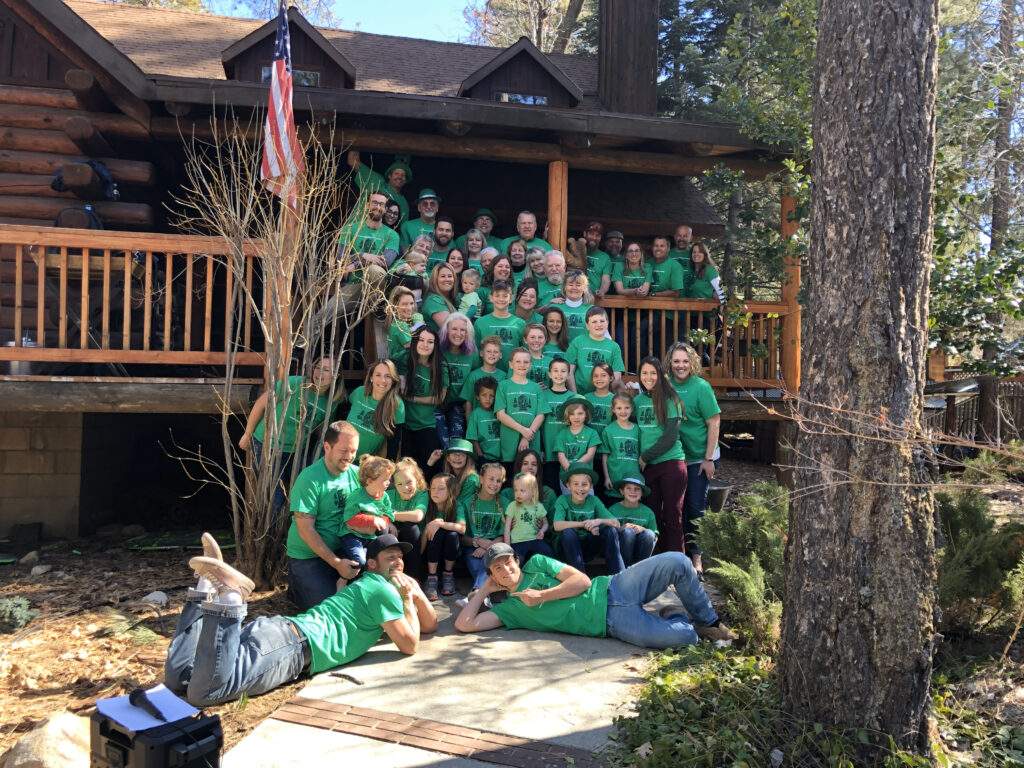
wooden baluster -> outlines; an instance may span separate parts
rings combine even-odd
[[[647,345],[648,355],[652,355],[657,356],[659,351],[654,348],[655,315],[655,311],[648,308],[647,311],[647,317],[648,321],[647,326]]]
[[[743,371],[742,376],[751,376],[755,375],[751,363],[753,359],[751,346],[754,339],[754,334],[753,332],[755,320],[752,316],[744,331],[746,343],[746,353],[741,362]]]
[[[208,254],[206,257],[206,275],[204,325],[204,351],[208,352],[211,351],[212,316],[213,307],[212,303],[213,299],[213,256]]]
[[[768,318],[767,344],[768,350],[768,378],[776,379],[782,374],[778,367],[778,348],[776,340],[776,320],[773,318]]]
[[[252,347],[251,342],[252,318],[250,310],[249,299],[252,295],[254,268],[254,258],[251,254],[246,256],[246,292],[243,298],[244,326],[244,347],[246,351],[250,351]]]
[[[234,289],[233,283],[234,271],[234,258],[232,254],[226,255],[226,275],[224,333],[224,351],[227,352],[230,348],[233,331],[234,317],[233,293]]]
[[[184,350],[187,352],[191,350],[192,313],[193,307],[193,276],[194,254],[190,253],[185,254],[186,262],[184,321]]]
[[[35,262],[36,263],[37,297],[36,320],[36,337],[35,342],[40,347],[46,347],[45,308],[46,262],[46,246],[38,247],[39,257]]]
[[[122,345],[122,350],[129,350],[131,347],[131,319],[132,297],[132,268],[134,261],[134,253],[130,250],[124,250],[124,282],[123,291],[124,295],[123,316]]]
[[[59,313],[58,348],[66,348],[67,336],[67,292],[68,270],[68,250],[66,246],[60,246],[60,253],[59,298]]]
[[[104,249],[103,256],[102,312],[101,329],[101,347],[104,349],[110,349],[110,314],[111,292],[111,253],[110,249]]]
[[[175,255],[168,251],[165,255],[164,315],[163,336],[163,345],[164,351],[170,351],[171,347],[171,322],[173,307],[173,292],[172,288],[173,274],[173,256]]]
[[[147,250],[145,258],[145,266],[143,318],[143,350],[150,351],[150,344],[152,313],[152,289],[153,267],[153,255],[152,251]]]
[[[89,320],[90,300],[89,294],[91,259],[91,252],[89,248],[82,247],[82,262],[80,314],[80,349],[88,349],[90,318]]]
[[[15,275],[14,298],[14,345],[19,348],[22,344],[22,321],[23,299],[22,295],[23,287],[23,271],[24,245],[17,245],[15,253]]]

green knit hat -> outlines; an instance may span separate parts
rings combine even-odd
[[[393,163],[387,167],[385,174],[385,179],[388,179],[393,171],[397,169],[402,169],[405,173],[407,183],[411,182],[413,177],[411,167],[409,163],[410,159],[409,155],[396,155]]]

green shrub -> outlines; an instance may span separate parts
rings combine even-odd
[[[977,489],[967,489],[954,494],[936,493],[936,504],[942,538],[939,565],[938,596],[945,627],[969,632],[983,621],[990,623],[1007,616],[1014,608],[1013,594],[1008,576],[1017,565],[1024,551],[1024,524],[1012,523],[997,527],[989,512],[989,500]]]
[[[38,615],[37,611],[31,609],[29,601],[25,598],[20,596],[16,596],[12,598],[0,598],[0,633],[12,633],[25,626]]]
[[[722,591],[726,598],[726,610],[730,616],[738,618],[742,626],[749,634],[752,645],[762,651],[774,650],[778,637],[782,610],[782,603],[768,587],[763,569],[756,555],[751,553],[745,567],[722,561],[708,571]]]

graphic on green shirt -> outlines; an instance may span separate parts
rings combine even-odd
[[[511,597],[494,605],[491,609],[508,629],[524,628],[539,631],[551,631],[583,636],[602,637],[607,635],[608,576],[599,576],[592,579],[588,589],[576,597],[549,601],[534,607],[528,607],[519,598]],[[555,587],[560,583],[557,576],[567,565],[544,555],[534,555],[522,568],[522,577],[514,591],[543,590]]]
[[[511,351],[521,345],[525,322],[520,318],[511,314],[507,317],[501,318],[497,317],[493,314],[486,314],[475,321],[474,328],[478,338],[482,339],[493,334],[501,339],[502,355],[500,367],[506,368]]]
[[[544,507],[550,524],[554,509],[554,506],[558,496],[556,492],[546,485],[540,485],[540,502]],[[514,489],[510,487],[502,489],[499,495],[500,504],[503,509],[507,509],[508,505],[514,501]],[[548,536],[553,538],[553,531],[549,528]]]
[[[553,521],[582,522],[593,519],[614,519],[605,506],[596,495],[588,495],[579,505],[573,502],[571,494],[563,494],[556,499]],[[590,535],[585,528],[575,528],[575,532],[582,539]]]
[[[595,366],[601,363],[608,363],[614,372],[621,372],[625,369],[622,351],[618,344],[610,338],[602,338],[594,341],[588,333],[577,337],[570,342],[566,355],[567,361],[576,366],[575,373],[575,380],[578,392],[585,393],[592,391],[591,375]]]
[[[543,355],[539,358],[535,358],[531,357],[531,365],[527,375],[528,379],[536,383],[544,389],[547,384],[547,376],[549,363],[549,359]]]
[[[544,461],[557,462],[556,440],[559,433],[565,426],[564,422],[560,421],[558,417],[560,406],[575,394],[569,389],[559,392],[549,389],[544,391],[541,406],[545,416],[542,432],[543,432]]]
[[[598,447],[600,443],[600,438],[595,430],[585,425],[580,431],[574,434],[569,426],[562,428],[557,434],[555,440],[555,450],[564,454],[570,463],[582,462],[583,455],[592,447]],[[594,459],[590,459],[586,464],[592,465]]]
[[[352,534],[364,540],[371,540],[376,538],[378,534],[368,534],[356,531],[349,527],[348,523],[354,517],[360,514],[370,514],[378,517],[383,516],[387,517],[394,523],[394,515],[390,499],[386,494],[379,499],[374,499],[361,487],[349,495],[346,502],[341,536]]]
[[[640,451],[642,455],[659,441],[664,431],[664,426],[658,423],[652,400],[648,395],[641,393],[634,398],[634,410],[640,431]],[[679,461],[685,458],[678,438],[662,456],[653,457],[646,463],[655,464],[667,461]],[[676,403],[670,402],[666,404],[666,420],[680,417]]]
[[[351,408],[347,419],[356,429],[360,434],[356,461],[362,456],[368,454],[376,454],[388,437],[378,431],[375,422],[375,413],[379,402],[365,392],[365,387],[359,386],[350,396]],[[396,409],[394,419],[396,427],[405,423],[405,404],[401,398],[396,397]]]
[[[624,502],[618,502],[609,508],[609,512],[623,525],[629,523],[639,525],[652,531],[658,533],[657,521],[653,512],[648,506],[641,504],[636,507],[627,507]]]
[[[652,259],[649,263],[652,270],[652,279],[651,294],[666,290],[670,290],[678,292],[684,290],[682,270],[678,262],[672,259],[667,258],[659,263]]]
[[[478,355],[462,354],[449,350],[443,353],[444,360],[448,370],[449,384],[447,402],[457,402],[462,400],[460,394],[467,377],[475,365],[480,364]]]
[[[302,614],[289,618],[308,640],[311,654],[311,672],[315,674],[350,662],[360,657],[379,641],[383,633],[382,624],[405,617],[402,599],[393,585],[380,574],[366,572],[340,592],[328,598]]]
[[[478,406],[471,410],[467,424],[466,438],[477,443],[481,454],[486,459],[500,461],[500,423],[492,410],[486,410]]]
[[[640,432],[638,426],[632,423],[626,428],[619,426],[618,422],[614,421],[606,426],[602,435],[602,446],[601,451],[607,455],[608,474],[613,484],[612,490],[608,491],[609,495],[620,496],[620,492],[613,487],[624,477],[643,477],[639,464],[640,448],[639,438]]]
[[[504,524],[502,512],[496,499],[484,500],[476,496],[458,506],[456,520],[467,524],[466,534],[471,537],[494,540],[504,535]]]
[[[415,403],[410,399],[405,401],[406,415],[406,427],[415,430],[421,430],[435,427],[435,405],[429,404]],[[414,373],[415,380],[413,397],[431,397],[431,370],[423,365],[417,364]],[[443,377],[442,382],[442,388],[446,388],[448,384],[448,370],[442,366]]]
[[[684,407],[684,417],[680,426],[680,439],[687,463],[702,462],[706,456],[708,427],[707,420],[720,413],[721,409],[710,383],[700,376],[690,375],[681,383],[673,377],[669,378]],[[717,447],[712,448],[712,456]]]
[[[588,396],[592,409],[591,419],[589,425],[592,428],[600,435],[602,435],[605,427],[613,420],[613,416],[611,408],[614,397],[614,392],[609,392],[601,397],[594,392],[591,392]]]
[[[543,392],[535,382],[527,381],[521,384],[507,378],[499,384],[496,397],[495,412],[503,411],[517,423],[523,426],[530,426],[537,415],[541,414],[541,399]],[[501,425],[500,443],[501,447],[501,460],[505,462],[513,461],[521,438],[519,433],[505,425]],[[538,433],[530,443],[531,448],[539,451],[540,441]]]
[[[625,289],[635,289],[640,287],[645,283],[653,283],[653,276],[650,264],[645,264],[643,268],[639,269],[627,269],[623,263],[614,265],[612,277],[613,282],[620,281]]]
[[[589,288],[591,292],[596,292],[600,287],[604,275],[611,275],[612,265],[610,256],[605,252],[597,248],[593,253],[588,253],[587,258],[587,272]]]
[[[576,337],[588,335],[585,323],[585,317],[587,312],[593,305],[583,302],[579,307],[572,307],[564,303],[560,306],[566,318],[566,331],[570,344]]]
[[[325,419],[328,407],[327,394],[317,394],[312,388],[304,386],[305,379],[302,375],[289,376],[285,382],[279,380],[275,386],[275,419],[279,429],[278,439],[283,452],[294,452],[300,421],[303,425],[303,432],[308,437]],[[266,442],[266,414],[253,432],[253,438],[262,443]]]
[[[338,547],[347,499],[359,486],[357,467],[352,463],[338,475],[331,474],[322,458],[301,472],[296,479],[289,494],[290,511],[315,516],[314,527],[326,546],[333,550]],[[300,536],[296,522],[293,518],[287,534],[286,551],[288,557],[296,559],[308,559],[318,557]]]
[[[382,224],[375,228],[371,228],[367,222],[351,221],[343,226],[339,232],[339,246],[349,253],[368,253],[380,255],[388,251],[399,252],[399,241],[398,234],[393,230]]]
[[[547,520],[546,511],[542,504],[525,504],[511,503],[506,506],[505,517],[512,517],[512,526],[510,530],[511,543],[517,543],[537,539],[537,534]]]

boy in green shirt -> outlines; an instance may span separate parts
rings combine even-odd
[[[614,373],[613,385],[620,380],[625,368],[621,349],[618,344],[607,336],[608,320],[606,310],[601,307],[590,307],[585,316],[587,333],[576,337],[570,343],[565,356],[570,365],[575,382],[576,391],[584,394],[593,390],[591,376],[594,366],[600,363],[606,363],[611,366]]]
[[[506,463],[512,462],[517,452],[529,448],[540,450],[540,429],[545,417],[541,407],[542,390],[527,378],[530,364],[530,354],[526,349],[518,348],[512,352],[510,359],[511,377],[499,383],[495,403],[496,415],[501,424],[500,434],[501,460]]]
[[[641,477],[627,477],[618,482],[617,488],[624,500],[613,505],[608,511],[619,521],[619,534],[620,550],[624,564],[628,567],[651,556],[657,541],[658,529],[655,515],[649,507],[641,503],[641,499],[649,495],[650,490]]]
[[[558,417],[562,405],[575,394],[568,387],[570,366],[564,359],[555,358],[548,364],[548,376],[551,383],[550,387],[544,390],[541,405],[545,418],[543,430],[543,458],[544,464],[542,474],[544,485],[556,493],[560,493],[559,476],[560,468],[556,447],[558,435],[564,425]]]
[[[588,426],[592,408],[586,398],[578,395],[567,400],[561,407],[558,418],[564,426],[559,430],[555,440],[555,448],[560,466],[564,470],[575,464],[581,464],[592,468],[594,459],[601,441],[596,431]]]
[[[494,413],[494,405],[498,383],[492,376],[484,376],[477,379],[474,387],[475,401],[479,404],[471,410],[467,424],[467,439],[472,441],[476,456],[488,461],[501,461],[500,434],[500,423]]]
[[[624,569],[619,547],[618,522],[592,492],[598,477],[592,468],[583,464],[572,464],[561,473],[561,481],[568,489],[568,493],[557,499],[553,519],[553,526],[558,536],[557,546],[565,562],[583,572],[586,562],[594,557],[602,548],[609,573],[614,574]]]
[[[465,403],[467,421],[472,409],[478,405],[475,395],[476,382],[483,377],[491,377],[498,383],[507,378],[507,373],[498,367],[501,360],[501,339],[496,336],[486,336],[479,341],[480,349],[481,365],[471,371],[464,381],[460,393],[460,397]]]
[[[511,313],[508,308],[512,299],[512,289],[510,283],[499,281],[494,283],[491,289],[490,300],[494,311],[479,318],[474,325],[477,334],[481,336],[498,336],[501,340],[502,355],[500,367],[507,369],[508,357],[512,350],[521,345],[526,322],[521,318]]]

